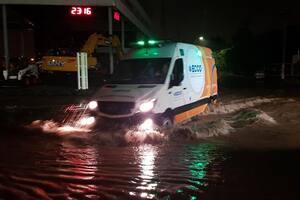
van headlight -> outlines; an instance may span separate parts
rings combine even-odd
[[[152,99],[152,100],[142,103],[139,107],[139,110],[142,112],[146,112],[150,111],[154,108],[155,100],[156,99]]]
[[[98,105],[97,101],[90,101],[88,104],[88,108],[91,110],[95,110],[98,106]]]

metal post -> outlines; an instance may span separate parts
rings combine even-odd
[[[86,89],[85,80],[86,76],[85,75],[85,71],[84,54],[82,51],[80,54],[81,69],[81,78],[82,90],[85,90]]]
[[[284,23],[283,30],[283,44],[282,55],[282,59],[281,74],[281,79],[284,80],[285,78],[285,65],[286,49],[286,44],[287,34],[287,30],[286,23]]]
[[[124,53],[125,47],[125,34],[124,29],[125,23],[123,18],[122,16],[121,23],[121,37],[122,49]]]
[[[5,66],[5,67],[8,72],[9,68],[9,56],[8,41],[7,24],[7,18],[6,5],[2,5],[2,17],[3,23],[2,21],[3,27],[3,38],[4,50]]]
[[[88,66],[87,57],[87,53],[83,52],[77,52],[77,73],[78,89],[80,90],[84,90],[88,89]]]
[[[113,30],[112,17],[112,8],[110,7],[108,7],[108,17],[109,33],[109,37],[111,41],[112,39]],[[110,62],[110,66],[109,70],[110,74],[113,74],[113,53],[112,44],[110,45],[109,58]]]
[[[77,75],[78,89],[79,91],[82,87],[81,86],[81,64],[80,59],[81,61],[80,57],[80,53],[78,51],[77,53]]]
[[[89,87],[88,80],[88,66],[87,53],[84,53],[84,58],[85,72],[86,75],[85,80],[86,89],[90,88]]]

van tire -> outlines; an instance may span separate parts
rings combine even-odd
[[[171,128],[174,124],[174,118],[171,112],[166,112],[166,113],[162,115],[160,123],[160,126],[163,128]]]

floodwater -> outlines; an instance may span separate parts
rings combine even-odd
[[[84,128],[80,127],[72,127],[68,122],[60,123],[53,119],[43,120],[34,120],[20,128],[6,128],[0,135],[0,199],[131,199],[280,199],[299,199],[298,189],[300,174],[300,99],[252,97],[227,101],[211,107],[207,112],[187,123],[165,131],[156,131],[147,133],[131,130],[100,131],[97,127]]]

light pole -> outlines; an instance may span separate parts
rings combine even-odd
[[[283,22],[283,26],[282,43],[282,57],[281,74],[281,79],[284,80],[285,78],[286,59],[286,55],[287,39],[287,10],[283,10],[281,13]]]

